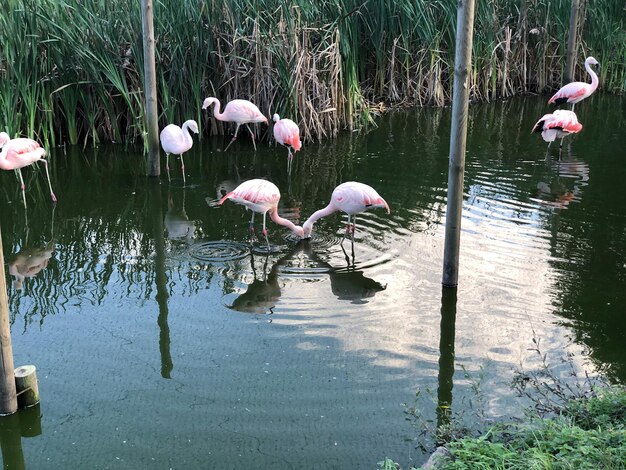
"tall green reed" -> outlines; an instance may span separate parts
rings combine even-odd
[[[332,137],[343,129],[359,129],[372,122],[372,109],[391,106],[444,105],[451,100],[455,45],[456,3],[448,0],[397,0],[393,2],[366,0],[306,1],[262,0],[182,0],[178,2],[155,1],[155,22],[160,126],[193,118],[202,126],[202,135],[229,132],[228,125],[216,121],[200,109],[204,96],[216,96],[224,103],[235,98],[251,99],[269,117],[276,112],[299,123],[306,140]],[[0,127],[14,135],[30,135],[48,145],[140,141],[146,132],[143,96],[143,60],[140,2],[125,0],[0,0],[0,42]],[[472,100],[492,100],[528,92],[545,92],[562,85],[570,2],[565,0],[500,0],[477,3],[471,83]],[[619,0],[599,0],[584,3],[579,42],[577,78],[586,79],[582,63],[586,55],[594,55],[600,62],[601,89],[622,93],[626,87],[626,12]]]

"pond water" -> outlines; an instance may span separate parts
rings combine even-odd
[[[584,131],[565,142],[561,155],[529,130],[546,109],[544,96],[471,106],[458,290],[441,290],[450,109],[428,109],[391,113],[377,119],[378,127],[367,134],[345,134],[333,141],[306,144],[295,158],[291,177],[286,172],[286,149],[261,142],[256,154],[245,132],[225,154],[222,150],[229,138],[206,138],[185,155],[187,184],[183,187],[179,159],[171,159],[171,181],[144,177],[144,156],[117,146],[50,149],[52,182],[59,201],[55,208],[48,199],[43,171],[25,170],[28,211],[11,171],[0,174],[0,220],[8,284],[15,365],[36,364],[42,401],[39,407],[4,421],[2,439],[5,468],[271,468],[372,468],[387,455],[405,466],[422,464],[432,443],[423,429],[436,423],[438,399],[471,423],[481,412],[489,417],[521,415],[524,405],[509,387],[515,371],[541,367],[533,339],[556,372],[570,381],[568,360],[580,372],[601,373],[617,383],[626,381],[626,208],[624,201],[626,130],[626,98],[596,95],[576,106]],[[280,214],[299,223],[327,203],[335,185],[352,179],[373,185],[389,204],[392,212],[370,211],[357,219],[354,265],[340,248],[346,220],[339,214],[318,221],[311,242],[299,242],[285,229],[268,220],[269,253],[257,222],[257,238],[250,243],[248,211],[229,201],[218,207],[215,200],[240,182],[257,176],[272,180],[282,191]]]

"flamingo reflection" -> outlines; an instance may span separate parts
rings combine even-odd
[[[55,248],[55,242],[51,241],[42,247],[27,247],[20,250],[12,259],[9,263],[9,272],[13,279],[13,287],[17,290],[21,290],[25,279],[34,277],[40,272],[47,267]]]
[[[196,226],[194,221],[190,220],[185,210],[185,192],[183,192],[182,206],[179,208],[174,204],[172,196],[168,194],[168,209],[165,215],[164,220],[165,227],[167,231],[167,237],[171,240],[177,240],[184,239],[188,242],[192,240],[196,230]]]

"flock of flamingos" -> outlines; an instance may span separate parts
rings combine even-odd
[[[347,214],[348,222],[342,241],[350,234],[353,245],[356,222],[356,215],[372,208],[385,208],[389,214],[389,206],[374,188],[362,183],[351,181],[340,184],[333,191],[330,202],[326,207],[315,212],[300,226],[280,216],[277,209],[280,196],[279,188],[269,181],[262,179],[253,179],[244,182],[223,197],[218,204],[224,203],[228,199],[253,211],[249,230],[253,232],[255,213],[263,214],[263,234],[269,247],[266,225],[266,217],[268,213],[274,222],[289,229],[299,238],[310,238],[315,221],[339,210]],[[552,113],[546,114],[534,125],[532,132],[540,133],[549,146],[557,138],[563,139],[567,135],[578,133],[583,128],[573,110],[575,104],[591,95],[598,87],[598,77],[590,65],[599,65],[595,58],[589,56],[585,61],[585,68],[591,77],[591,83],[573,82],[562,87],[549,99],[548,104],[558,105],[572,103],[572,110],[556,110]],[[21,172],[22,168],[38,161],[44,163],[50,194],[54,203],[57,199],[52,189],[45,156],[46,152],[36,141],[26,138],[12,138],[5,132],[0,132],[0,170],[17,170],[21,186],[23,201],[26,207],[25,187]],[[202,108],[207,109],[214,104],[214,116],[217,120],[236,123],[235,133],[225,150],[235,141],[240,127],[243,123],[250,133],[256,151],[254,133],[248,128],[248,123],[267,123],[267,119],[254,104],[247,100],[237,99],[228,102],[222,113],[220,102],[216,97],[209,97],[204,100]],[[166,154],[166,167],[169,176],[169,154],[180,155],[183,178],[185,182],[183,154],[192,147],[193,141],[189,131],[199,133],[196,121],[188,120],[180,127],[174,124],[167,125],[160,133],[161,144]],[[301,148],[298,125],[289,119],[281,119],[277,114],[273,114],[273,134],[276,141],[288,149],[287,169],[290,173],[293,154]]]

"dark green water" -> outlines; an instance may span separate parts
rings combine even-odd
[[[405,466],[424,463],[422,447],[432,444],[405,412],[415,406],[425,422],[436,423],[437,396],[472,423],[477,401],[488,417],[521,415],[524,407],[508,386],[516,369],[535,370],[540,364],[532,349],[534,337],[556,371],[569,381],[562,359],[569,354],[579,372],[600,373],[617,382],[626,382],[626,208],[624,204],[626,99],[597,95],[576,106],[584,131],[565,143],[560,161],[556,147],[546,156],[546,144],[529,130],[546,109],[544,97],[472,106],[468,145],[459,290],[442,296],[441,279],[449,133],[449,109],[431,109],[385,115],[368,135],[345,135],[333,142],[307,143],[296,156],[290,180],[286,173],[286,149],[261,144],[255,155],[245,133],[226,154],[219,151],[228,140],[206,139],[186,155],[187,186],[183,188],[179,162],[172,162],[172,182],[143,177],[143,156],[117,147],[51,149],[53,187],[60,201],[54,210],[47,197],[43,172],[26,169],[28,209],[25,213],[13,173],[0,173],[0,217],[9,293],[15,363],[37,365],[42,402],[39,408],[0,421],[5,468],[207,468],[372,468],[387,455]],[[349,268],[339,244],[345,225],[339,215],[318,221],[312,243],[297,243],[287,231],[268,221],[272,253],[267,255],[261,242],[248,247],[248,212],[229,202],[217,208],[213,201],[241,181],[264,176],[282,188],[281,215],[300,222],[328,202],[332,189],[342,181],[356,180],[373,185],[391,206],[391,215],[373,211],[358,219],[355,268]],[[472,389],[480,381],[480,396]]]

